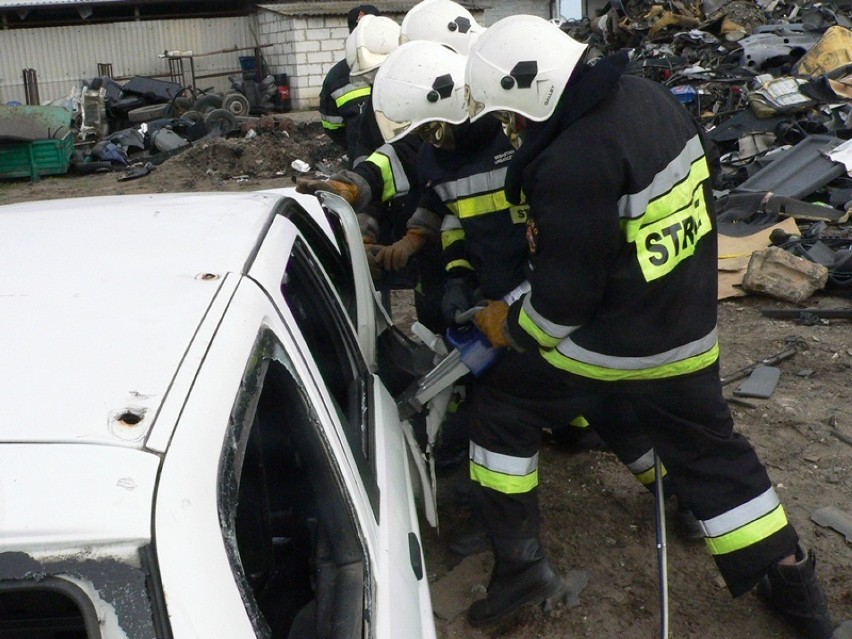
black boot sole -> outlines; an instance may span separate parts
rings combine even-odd
[[[550,612],[557,603],[566,603],[571,594],[566,583],[559,581],[546,584],[540,588],[529,593],[496,612],[481,616],[474,616],[474,612],[477,602],[473,602],[468,614],[468,621],[471,626],[478,627],[490,624],[500,620],[512,614],[521,608],[532,605],[541,605],[546,612]]]

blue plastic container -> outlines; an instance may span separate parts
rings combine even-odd
[[[485,372],[500,356],[500,349],[493,347],[483,333],[472,323],[458,327],[452,327],[447,330],[447,339],[453,347],[459,351],[462,361],[468,368],[474,376],[478,376]]]

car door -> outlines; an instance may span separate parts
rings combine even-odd
[[[343,636],[389,636],[434,637],[434,630],[404,441],[393,401],[368,368],[339,299],[312,251],[283,217],[274,221],[249,274],[266,281],[276,269],[265,260],[272,255],[277,266],[277,289],[270,292],[248,277],[240,282],[200,368],[165,458],[157,499],[156,536],[163,583],[175,632],[184,628],[200,636],[246,636],[275,634],[293,625],[335,619],[335,628],[350,628]],[[311,587],[311,576],[318,565],[323,578]],[[267,240],[276,246],[269,254]],[[277,457],[263,451],[279,450]]]

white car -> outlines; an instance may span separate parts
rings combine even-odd
[[[399,335],[377,303],[353,210],[331,194],[313,197],[284,190],[264,192],[118,196],[37,202],[0,206],[0,638],[18,639],[74,637],[235,639],[243,637],[431,639],[435,633],[414,495],[434,518],[434,505],[426,473],[409,423],[401,420],[388,386],[376,373],[399,345]]]

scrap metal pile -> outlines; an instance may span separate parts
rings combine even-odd
[[[852,70],[852,4],[798,3],[791,0],[707,0],[693,4],[685,1],[617,0],[608,4],[600,16],[562,23],[562,29],[578,40],[589,43],[591,60],[626,48],[632,52],[628,72],[663,83],[703,126],[717,153],[713,157],[722,259],[726,237],[740,239],[763,232],[765,244],[818,265],[826,273],[818,273],[810,290],[825,289],[835,294],[852,294],[852,228],[847,224],[852,203]],[[740,261],[738,268],[724,269],[720,259],[720,271],[743,271],[747,265]],[[803,297],[778,294],[779,298],[800,302],[807,294]],[[642,113],[637,113],[636,126],[642,126]],[[772,290],[756,288],[758,292],[773,294]]]

